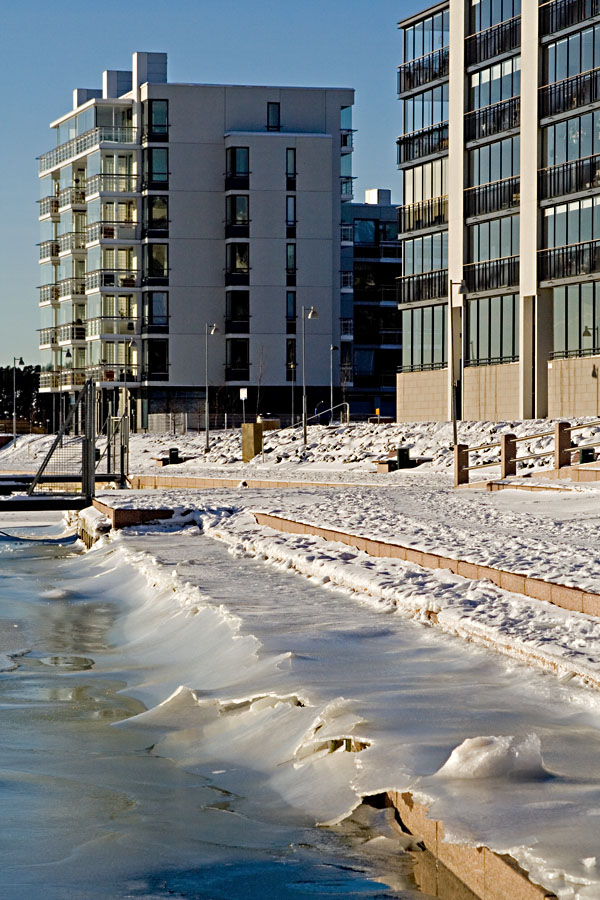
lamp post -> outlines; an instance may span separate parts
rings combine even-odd
[[[468,289],[464,280],[458,281],[449,280],[448,297],[448,320],[450,352],[449,369],[449,373],[451,389],[451,408],[453,432],[453,446],[457,446],[457,391],[458,387],[456,379],[455,354],[455,335],[454,320],[452,304],[452,290],[453,286],[458,285],[458,293],[461,297],[468,293]]]
[[[211,324],[207,323],[205,325],[205,452],[208,453],[210,448],[209,435],[209,387],[208,364],[208,340],[209,334],[213,335],[219,330],[215,323]]]
[[[306,384],[306,362],[305,358],[306,342],[306,331],[305,322],[306,318],[311,319],[319,317],[316,309],[313,305],[307,311],[304,304],[301,309],[302,313],[302,411],[303,433],[303,442],[306,446],[307,440],[307,407]]]
[[[339,350],[338,346],[331,344],[329,350],[330,348],[330,425],[333,421],[334,392],[333,373],[333,356],[334,352]]]
[[[17,362],[17,357],[13,357],[13,438],[14,442],[13,446],[16,446],[17,433],[16,428],[16,369],[17,365],[22,366],[24,365],[24,361],[22,357],[19,357]]]
[[[296,365],[295,361],[290,362],[291,378],[291,425],[293,426],[295,423],[295,383]]]

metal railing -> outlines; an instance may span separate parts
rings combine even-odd
[[[136,333],[136,327],[139,320],[137,317],[125,316],[103,316],[101,317],[86,319],[85,332],[86,337],[98,337],[104,335],[131,335]]]
[[[519,256],[512,256],[492,260],[466,264],[463,270],[464,278],[469,292],[483,291],[519,285]]]
[[[57,328],[41,328],[39,335],[39,345],[40,347],[57,343]]]
[[[519,205],[520,199],[520,177],[516,176],[485,184],[467,188],[464,193],[464,208],[465,216],[477,216],[512,208]]]
[[[40,261],[52,258],[58,256],[59,250],[59,242],[55,240],[48,240],[39,244],[39,257]]]
[[[589,71],[540,88],[539,93],[539,115],[543,117],[573,110],[581,106],[596,102],[600,99],[600,67]]]
[[[101,269],[87,273],[85,277],[85,289],[90,290],[108,288],[134,288],[139,285],[138,278],[139,274],[137,270],[123,269]]]
[[[397,82],[397,93],[401,94],[428,84],[433,81],[447,76],[449,72],[449,47],[444,47],[417,59],[412,60],[398,67]]]
[[[340,336],[349,336],[353,335],[354,329],[354,319],[351,317],[340,317],[339,321],[340,323]]]
[[[111,193],[136,193],[138,182],[137,176],[133,175],[97,174],[86,179],[86,196],[102,192]]]
[[[39,171],[43,172],[82,153],[87,152],[93,147],[102,142],[125,144],[134,144],[139,142],[139,129],[128,127],[97,126],[77,136],[40,156],[39,161]]]
[[[588,448],[600,447],[600,440],[587,442],[574,446],[571,439],[573,432],[594,427],[600,426],[600,420],[573,426],[568,422],[556,422],[553,429],[518,437],[513,434],[504,434],[499,441],[471,447],[465,444],[457,444],[454,448],[454,487],[469,483],[470,472],[499,466],[501,479],[516,475],[518,465],[532,460],[553,457],[554,469],[558,470],[572,464],[572,455]],[[517,444],[530,441],[535,441],[553,436],[553,446],[545,450],[519,455],[517,451]],[[470,465],[469,454],[477,452],[485,452],[489,455],[489,451],[494,451],[493,457]]]
[[[63,280],[58,283],[58,297],[61,298],[72,295],[80,296],[85,294],[85,278],[69,278]]]
[[[539,16],[539,25],[540,35],[550,34],[586,20],[594,16],[600,15],[600,0],[555,0],[540,5]]]
[[[58,342],[85,341],[86,329],[82,323],[71,323],[64,325],[58,326],[56,330]]]
[[[521,42],[521,20],[519,16],[498,24],[466,38],[465,43],[465,64],[470,65],[480,63],[500,54],[510,51],[519,47]]]
[[[592,189],[600,187],[600,154],[598,154],[549,167],[540,170],[538,176],[539,194],[542,199],[553,199],[557,197],[578,191]]]
[[[340,236],[341,242],[346,243],[353,243],[353,224],[342,224],[341,227]]]
[[[399,366],[397,369],[397,373],[405,373],[440,370],[446,368],[447,368],[447,360],[432,362],[424,363],[418,363]]]
[[[129,242],[138,240],[138,227],[136,222],[115,222],[103,221],[89,224],[86,228],[86,242],[89,243],[100,240],[116,240]]]
[[[103,363],[88,366],[86,370],[88,376],[96,382],[118,383],[124,385],[138,381],[138,373],[140,368],[137,364],[113,363]]]
[[[56,284],[47,284],[39,287],[39,303],[52,302],[57,302],[59,297],[59,286]]]
[[[342,129],[340,132],[340,145],[342,151],[349,151],[353,150],[354,143],[354,139],[353,137],[354,133],[354,129]]]
[[[70,232],[59,236],[59,251],[62,253],[77,250],[84,250],[85,248],[86,237],[85,232]]]
[[[399,233],[403,233],[448,224],[448,197],[445,195],[399,207],[398,214],[398,227]]]
[[[444,298],[448,296],[448,269],[442,269],[419,274],[402,276],[398,280],[398,304]]]
[[[466,141],[486,138],[510,130],[518,128],[520,124],[520,97],[517,96],[465,114],[465,137]]]
[[[540,280],[549,280],[589,274],[600,271],[600,240],[596,240],[542,250],[538,251],[538,276]]]
[[[397,140],[397,161],[398,165],[425,157],[434,154],[448,151],[448,123],[444,122],[401,136]]]
[[[58,204],[59,208],[67,208],[71,206],[81,205],[85,205],[86,199],[84,190],[76,187],[68,187],[61,190],[58,195]]]

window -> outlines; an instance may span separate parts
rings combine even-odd
[[[481,185],[518,175],[520,171],[520,138],[517,136],[481,146],[469,152],[469,180],[471,186]]]
[[[143,299],[143,327],[149,331],[168,331],[168,293],[163,291],[144,292]]]
[[[519,305],[518,294],[488,297],[467,302],[467,350],[466,355],[467,365],[489,365],[513,362],[519,359]]]
[[[143,278],[146,283],[167,280],[168,276],[168,244],[148,244],[143,246]]]
[[[404,242],[403,249],[403,274],[408,275],[443,269],[447,268],[448,248],[448,232],[436,233]]]
[[[249,174],[249,147],[231,147],[226,150],[227,160],[227,174],[230,176],[247,177]]]
[[[249,195],[231,195],[226,198],[226,223],[229,225],[248,225],[249,221]]]
[[[169,364],[168,357],[168,340],[164,339],[151,339],[144,342],[144,367],[146,380],[168,380],[168,375]]]
[[[559,165],[580,158],[600,153],[600,110],[552,124],[543,129],[543,157],[545,166]]]
[[[354,243],[373,245],[377,244],[377,221],[368,219],[354,219]]]
[[[403,130],[405,134],[436,124],[447,121],[448,117],[448,84],[443,85],[423,92],[403,101],[404,126]]]
[[[151,195],[143,198],[143,225],[145,235],[168,234],[169,227],[168,212],[168,196]]]
[[[231,243],[226,246],[226,263],[228,271],[234,273],[247,273],[249,270],[249,243]]]
[[[249,291],[241,291],[229,291],[226,295],[226,331],[230,333],[247,333],[249,330]]]
[[[296,244],[286,244],[286,268],[289,273],[296,272]]]
[[[600,197],[595,196],[556,205],[544,210],[544,231],[543,235],[544,247],[548,248],[600,239]]]
[[[441,368],[445,366],[447,357],[446,344],[446,331],[447,309],[446,304],[418,309],[402,310],[402,370],[407,371]]]
[[[570,35],[547,45],[545,52],[545,75],[547,84],[551,84],[584,72],[600,66],[600,26],[596,25]]]
[[[473,73],[470,77],[470,110],[476,110],[507,99],[520,94],[520,74],[521,64],[520,55]]]
[[[296,148],[287,148],[286,153],[286,176],[289,178],[296,178]]]
[[[449,41],[449,10],[444,10],[417,23],[403,30],[404,43],[404,62],[417,58],[448,45]]]
[[[150,139],[163,139],[167,136],[168,130],[168,100],[149,100],[145,106],[144,112],[146,116],[147,130],[147,134]]]
[[[296,291],[286,291],[286,333],[291,334],[296,334],[296,329],[297,314],[296,311]]]
[[[471,0],[470,7],[470,28],[471,34],[477,33],[521,14],[521,0]]]
[[[519,216],[515,215],[480,223],[477,225],[469,226],[468,231],[470,262],[481,262],[514,256],[519,253]]]
[[[164,188],[168,183],[169,174],[168,169],[168,149],[164,148],[148,148],[143,150],[143,167],[144,187],[155,187]]]
[[[403,171],[403,188],[404,204],[408,205],[437,197],[444,196],[447,192],[446,180],[447,164],[448,159],[444,158],[420,165]]]
[[[296,355],[296,338],[286,338],[286,380],[291,381],[296,381],[296,368],[297,364]]]
[[[296,226],[296,196],[286,196],[286,226]]]
[[[600,282],[590,282],[554,288],[554,357],[581,356],[600,353]]]
[[[272,131],[280,131],[280,102],[267,102],[267,130]]]
[[[241,338],[226,339],[226,380],[249,380],[249,340]]]

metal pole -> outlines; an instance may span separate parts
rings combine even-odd
[[[301,343],[302,357],[302,412],[303,434],[303,441],[306,446],[307,440],[307,408],[306,385],[305,345],[305,306],[303,305],[301,309],[302,321],[302,331],[301,335],[302,339]]]
[[[209,436],[209,396],[208,373],[208,323],[205,323],[205,452],[209,452],[210,447]]]
[[[334,347],[332,344],[330,347],[330,425],[333,421],[333,357]]]
[[[455,378],[455,349],[454,320],[452,304],[452,289],[454,282],[450,280],[448,291],[448,316],[449,338],[450,350],[449,373],[451,392],[451,410],[453,434],[453,447],[457,445],[456,393]]]
[[[16,430],[16,364],[17,358],[13,356],[13,438],[15,446],[17,437]]]
[[[292,386],[291,399],[291,425],[293,426],[295,423],[295,378],[296,366],[295,362],[292,362],[291,371],[291,382]]]

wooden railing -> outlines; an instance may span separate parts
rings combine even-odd
[[[600,439],[573,446],[571,438],[573,432],[600,425],[600,420],[595,420],[584,424],[572,426],[569,422],[555,422],[554,429],[518,437],[511,433],[502,435],[500,441],[471,447],[465,444],[457,444],[454,448],[454,486],[469,484],[471,472],[493,467],[500,467],[500,478],[517,475],[517,464],[541,458],[553,457],[554,469],[559,469],[572,464],[571,458],[574,453],[590,448],[600,447]],[[549,449],[518,456],[518,443],[537,440],[545,437],[553,437],[553,446]],[[470,453],[498,450],[497,457],[489,461],[470,464]]]

